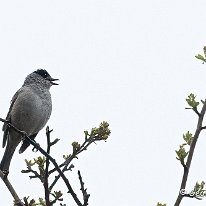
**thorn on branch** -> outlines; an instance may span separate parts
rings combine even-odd
[[[206,129],[206,126],[202,126],[204,127],[201,127],[201,130]]]
[[[50,146],[52,146],[57,143],[60,139],[56,138],[54,141],[50,142]]]

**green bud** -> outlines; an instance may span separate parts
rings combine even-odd
[[[192,145],[191,144],[193,140],[193,136],[189,131],[185,134],[183,134],[183,138],[188,145]]]
[[[158,206],[166,206],[166,204],[162,204],[158,202],[157,205]]]
[[[193,108],[196,108],[199,104],[200,103],[195,100],[196,96],[195,95],[191,93],[188,97],[187,99],[186,97],[186,100],[189,106]]]
[[[175,151],[177,155],[176,159],[180,161],[182,164],[184,161],[184,160],[188,154],[188,152],[186,152],[185,147],[184,149],[185,144],[183,144],[179,146],[179,150],[177,150]]]
[[[77,142],[74,141],[72,144],[73,150],[73,152],[75,152],[79,150],[81,145]]]

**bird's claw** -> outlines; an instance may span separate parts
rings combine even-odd
[[[22,141],[24,141],[26,136],[28,136],[26,132],[25,131],[21,131],[22,137]]]
[[[36,140],[35,142],[37,146],[38,147],[33,147],[32,151],[34,152],[38,152],[39,149],[38,149],[40,146],[40,144],[36,143]]]
[[[9,173],[9,170],[4,170],[2,171],[4,176],[3,175],[3,179],[6,179]]]

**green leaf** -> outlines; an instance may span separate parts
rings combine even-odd
[[[201,55],[199,54],[195,56],[197,59],[204,61],[206,61],[206,59]]]
[[[185,134],[183,134],[183,138],[188,145],[192,145],[191,144],[193,140],[193,136],[189,131]]]
[[[184,159],[187,157],[188,153],[187,151],[186,153],[185,147],[184,149],[185,144],[183,144],[179,146],[179,150],[177,150],[175,151],[177,155],[176,159],[180,161],[182,163],[184,163]]]

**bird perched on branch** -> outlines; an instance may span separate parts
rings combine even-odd
[[[13,125],[20,130],[26,132],[27,135],[33,140],[41,129],[45,126],[51,115],[52,107],[51,95],[49,90],[52,85],[59,85],[53,81],[59,80],[51,77],[47,71],[42,69],[37,70],[27,76],[22,87],[16,92],[12,99],[10,107],[6,119]],[[15,131],[5,123],[3,126],[4,135],[3,136],[3,148],[6,144],[6,148],[2,160],[0,164],[0,169],[5,172],[8,172],[11,160],[16,148],[22,139],[21,135]],[[19,153],[24,152],[29,145],[29,141],[25,140],[24,139],[20,148]]]

